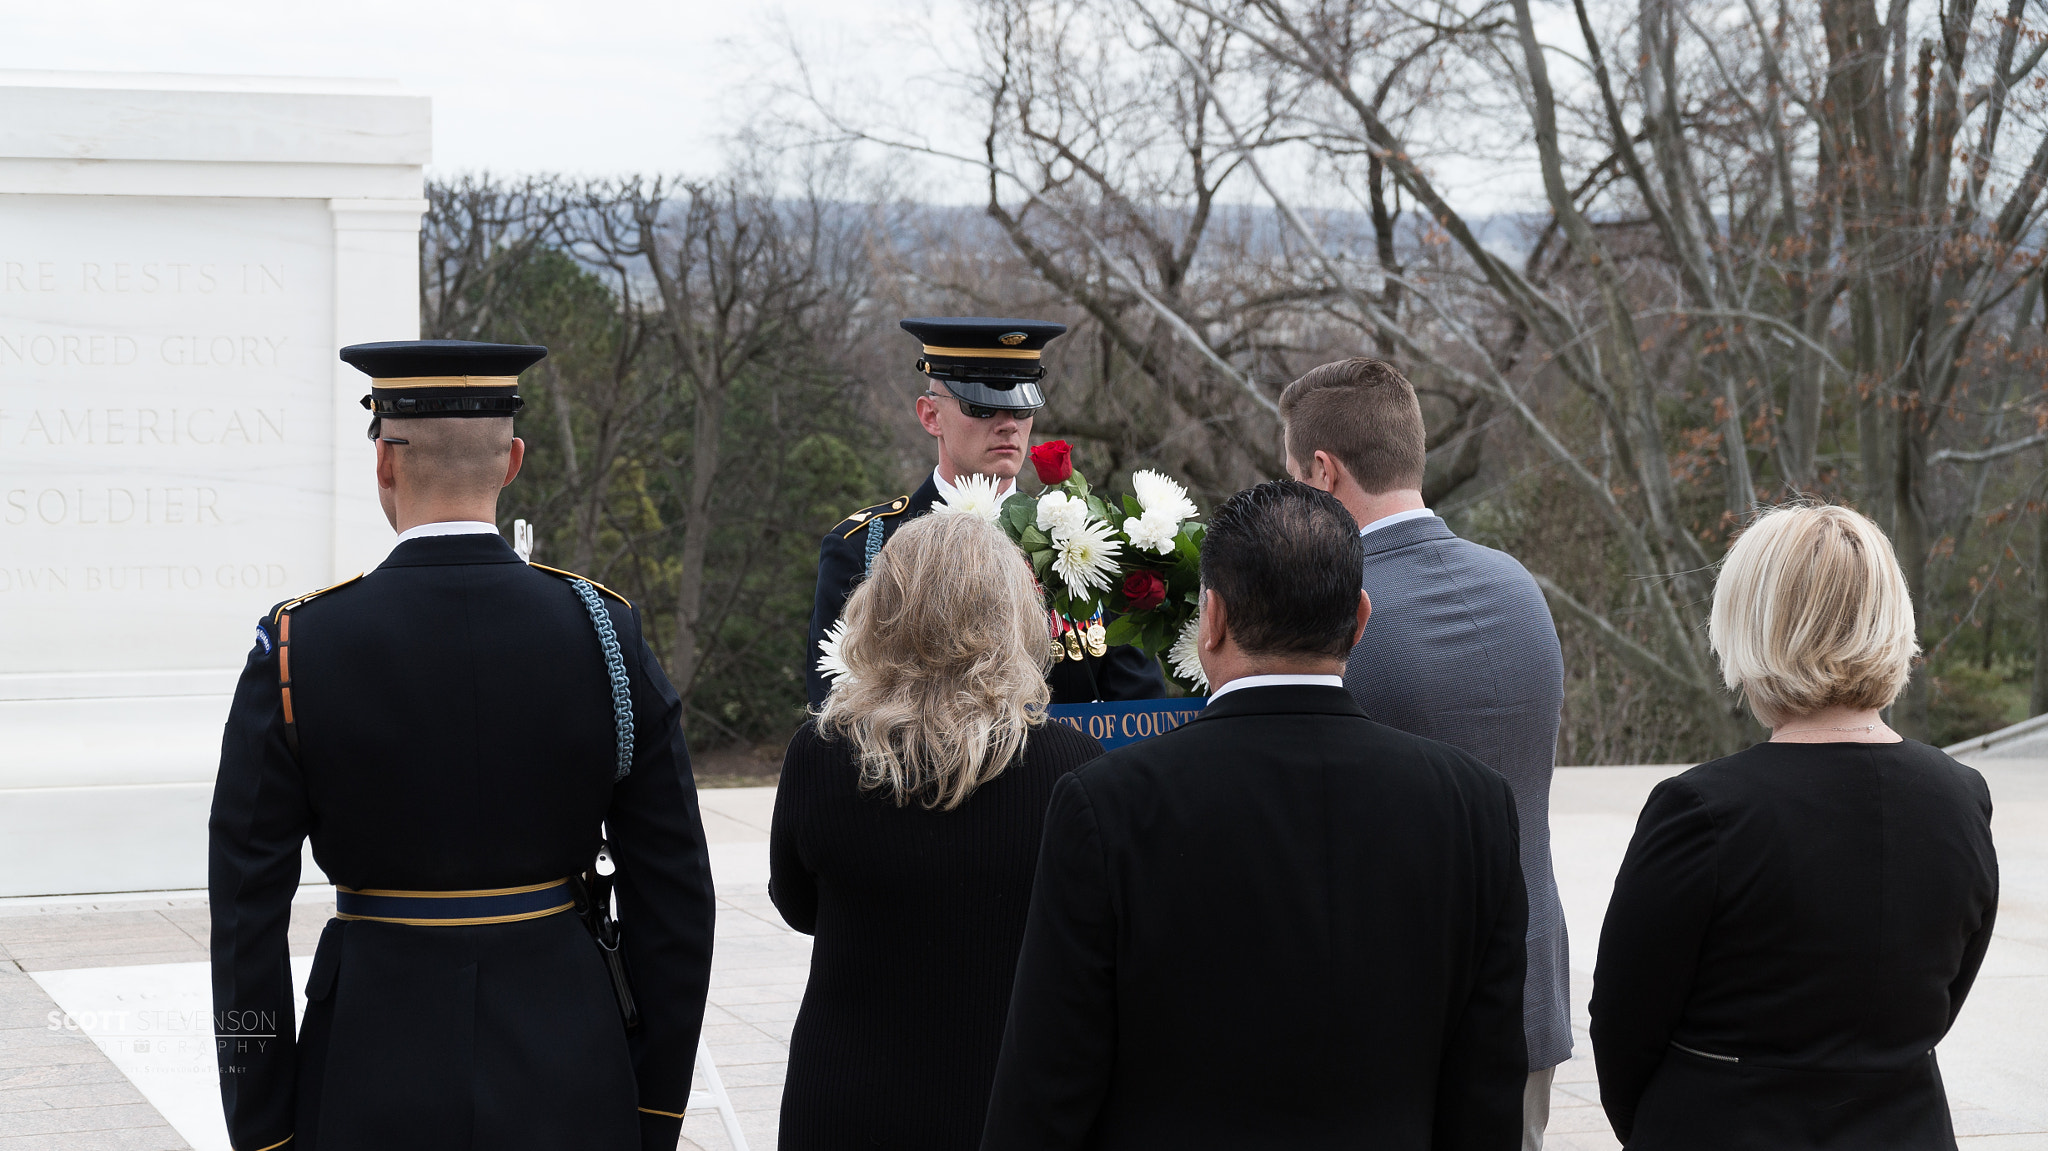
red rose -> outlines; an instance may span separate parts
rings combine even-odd
[[[1166,595],[1166,584],[1162,576],[1151,570],[1140,569],[1130,573],[1123,582],[1122,591],[1128,602],[1128,610],[1135,612],[1149,610],[1162,605]]]
[[[1057,440],[1041,444],[1030,449],[1030,459],[1041,482],[1048,486],[1062,483],[1072,475],[1071,446],[1067,441]]]

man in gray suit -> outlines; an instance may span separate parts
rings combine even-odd
[[[1552,868],[1548,808],[1564,671],[1555,627],[1539,587],[1512,556],[1459,538],[1422,501],[1426,430],[1411,383],[1383,360],[1356,358],[1317,367],[1287,387],[1280,400],[1289,470],[1295,478],[1337,496],[1361,526],[1365,554],[1362,584],[1373,606],[1370,624],[1348,658],[1344,684],[1370,718],[1401,730],[1449,743],[1503,774],[1513,791],[1519,815],[1521,860],[1528,901],[1528,957],[1523,1010],[1530,1072],[1525,1098],[1525,1150],[1538,1151],[1542,1144],[1554,1068],[1572,1054],[1566,931]]]

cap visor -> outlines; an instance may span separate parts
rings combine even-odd
[[[1037,382],[1022,382],[1011,388],[996,388],[983,383],[946,380],[939,380],[947,390],[964,402],[979,406],[1010,410],[1026,410],[1044,407],[1044,400]]]

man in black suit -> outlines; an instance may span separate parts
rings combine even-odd
[[[1329,494],[1282,480],[1241,492],[1215,511],[1202,550],[1201,662],[1215,691],[1200,718],[1173,732],[1114,751],[1062,779],[1053,794],[982,1148],[1348,1148],[1513,1151],[1519,1143],[1526,1059],[1521,1010],[1526,912],[1512,795],[1504,779],[1462,751],[1370,722],[1342,686],[1345,659],[1371,611],[1358,585],[1362,549],[1350,514]]]
[[[517,373],[546,354],[541,347],[426,341],[344,348],[343,358],[371,375],[379,496],[400,538],[387,561],[366,576],[279,605],[261,620],[228,716],[210,824],[213,988],[222,1095],[231,1145],[239,1151],[380,1151],[460,1147],[674,1151],[686,1107],[709,975],[714,909],[707,854],[676,694],[651,655],[632,604],[580,576],[523,564],[494,527],[498,490],[518,472],[524,446],[513,435]],[[304,1026],[295,1030],[287,932],[306,838],[337,891],[337,916],[326,924],[310,969]],[[607,831],[638,1024],[630,1025],[597,940],[578,916],[582,882]]]

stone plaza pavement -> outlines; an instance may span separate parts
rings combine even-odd
[[[92,900],[0,900],[0,1151],[151,1151],[217,1147],[217,1105],[204,1036],[167,1055],[160,1035],[153,1054],[137,1056],[132,1036],[51,1028],[59,1003],[129,1002],[135,985],[158,988],[156,1002],[204,1010],[206,915],[203,893],[159,893]],[[2048,1151],[2048,745],[2047,741],[1965,758],[1987,773],[1998,809],[1994,822],[2004,886],[1997,937],[1971,999],[1940,1053],[1961,1145],[1969,1151]],[[773,1149],[786,1049],[808,974],[809,940],[784,926],[766,896],[766,843],[774,789],[705,790],[702,796],[719,893],[715,965],[705,1035],[751,1149]],[[1557,775],[1552,818],[1556,860],[1571,933],[1576,1056],[1558,1071],[1548,1146],[1556,1151],[1604,1151],[1618,1147],[1601,1115],[1585,1025],[1595,940],[1613,874],[1649,788],[1679,767],[1562,768]],[[309,955],[332,899],[309,887],[294,910],[293,954]],[[719,1151],[729,1146],[715,1113],[693,1111],[685,1123],[684,1149]]]

